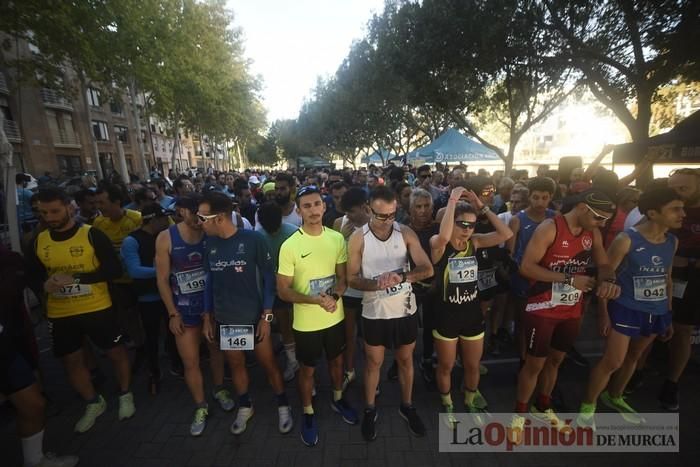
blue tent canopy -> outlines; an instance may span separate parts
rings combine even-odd
[[[369,164],[382,165],[388,163],[391,158],[395,158],[396,155],[385,149],[380,149],[367,156],[364,156],[361,160],[362,164],[371,165]],[[383,156],[383,161],[381,160]]]
[[[408,161],[413,162],[426,163],[467,162],[491,160],[500,160],[497,153],[483,145],[465,136],[455,129],[450,128],[429,144],[408,154]]]

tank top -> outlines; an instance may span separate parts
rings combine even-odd
[[[668,303],[667,272],[672,263],[676,239],[673,234],[667,234],[664,242],[660,244],[650,243],[636,228],[632,227],[626,231],[631,240],[630,249],[617,271],[617,277],[621,290],[621,295],[616,301],[623,306],[655,315],[663,315],[669,311]]]
[[[55,241],[51,238],[49,229],[38,234],[36,250],[37,256],[44,266],[49,276],[58,273],[70,274],[83,273],[92,273],[98,270],[100,264],[88,235],[92,226],[82,224],[71,238],[63,241]],[[65,286],[55,293],[49,293],[47,299],[47,314],[49,318],[60,318],[98,311],[109,308],[112,304],[107,281],[90,284],[73,283]]]
[[[368,224],[363,226],[364,249],[362,259],[362,277],[373,280],[382,274],[388,272],[406,272],[410,268],[407,249],[401,233],[400,223],[394,222],[391,234],[387,240],[379,240],[370,229]],[[389,319],[400,318],[414,314],[416,310],[416,303],[410,282],[404,282],[392,287],[377,291],[363,291],[363,306],[362,317],[369,319]]]
[[[554,241],[548,248],[538,265],[552,271],[568,273],[574,275],[581,275],[585,273],[591,259],[591,251],[593,243],[593,232],[584,230],[577,236],[572,233],[564,216],[559,215],[554,218],[556,229],[556,235]],[[544,317],[562,319],[577,318],[581,316],[583,292],[567,284],[558,282],[553,283],[547,282],[533,281],[529,290],[526,311]]]
[[[355,298],[363,298],[363,292],[356,289],[350,288],[352,287],[347,287],[343,295],[348,297]],[[341,233],[349,222],[349,220],[345,214],[342,218],[340,227]]]
[[[441,307],[450,311],[468,311],[473,309],[479,311],[478,292],[478,261],[474,254],[473,242],[468,241],[467,247],[463,250],[459,251],[454,248],[451,243],[448,243],[442,256],[435,266],[436,284]]]
[[[519,218],[520,225],[514,248],[513,257],[514,261],[519,265],[521,264],[525,249],[537,227],[541,222],[534,221],[528,216],[524,210],[522,210],[515,215]],[[555,216],[555,211],[546,208],[545,214],[545,218],[551,218]]]
[[[204,312],[204,294],[206,282],[206,275],[203,264],[204,252],[206,244],[206,236],[203,236],[202,240],[196,244],[192,245],[185,242],[180,235],[177,225],[169,226],[169,232],[171,240],[171,266],[170,283],[175,305],[180,313],[190,315],[198,315]]]

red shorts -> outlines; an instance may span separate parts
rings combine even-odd
[[[572,347],[579,333],[581,321],[581,317],[560,319],[539,316],[535,314],[527,312],[523,314],[523,327],[526,345],[528,354],[534,357],[546,357],[552,349],[563,352],[568,352]]]

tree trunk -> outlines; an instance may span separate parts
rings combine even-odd
[[[133,77],[129,89],[132,103],[132,107],[135,121],[138,152],[143,172],[143,179],[148,179],[150,170],[145,157],[144,142],[142,139],[142,131],[140,115],[139,116],[137,101],[137,93],[135,80]],[[144,112],[145,114],[145,107]]]
[[[99,156],[99,151],[96,138],[92,126],[92,115],[87,96],[87,86],[86,79],[83,73],[79,72],[80,91],[82,94],[82,98],[84,105],[84,109],[87,120],[90,137],[92,148],[97,180],[102,180],[104,177]]]

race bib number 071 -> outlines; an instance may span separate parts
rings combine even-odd
[[[75,297],[87,295],[91,293],[91,286],[88,284],[69,284],[61,287],[58,291],[54,293],[54,296],[62,298]]]
[[[221,350],[254,350],[254,326],[250,325],[221,325],[219,337]]]

